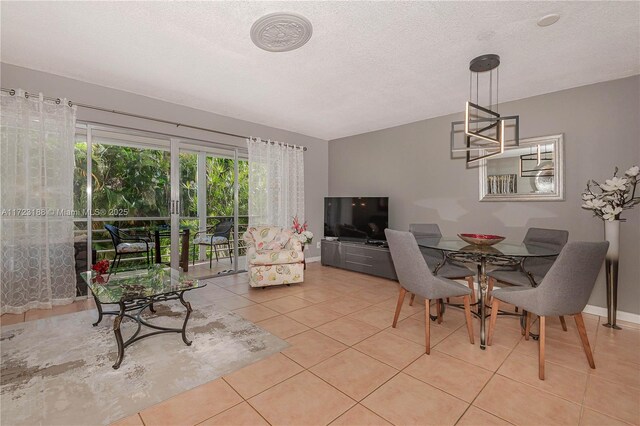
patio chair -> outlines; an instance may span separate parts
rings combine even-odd
[[[122,256],[127,255],[138,255],[142,253],[146,253],[146,262],[148,267],[150,264],[150,257],[152,250],[150,247],[150,238],[145,237],[130,235],[122,231],[118,227],[111,225],[104,225],[104,228],[107,230],[111,237],[114,248],[115,255],[110,268],[110,273],[115,272],[119,266]]]
[[[193,263],[195,266],[196,252],[196,246],[204,245],[209,247],[209,251],[208,255],[210,268],[212,267],[212,254],[215,253],[216,261],[219,262],[218,247],[221,246],[226,246],[231,263],[233,263],[232,249],[230,243],[230,234],[233,228],[233,221],[227,221],[229,220],[220,222],[214,226],[208,228],[204,231],[199,231],[194,235],[193,246]]]
[[[511,287],[494,290],[493,294],[494,300],[491,309],[491,315],[486,345],[491,346],[494,333],[500,302],[506,302],[520,307],[527,312],[525,339],[528,340],[532,313],[539,316],[539,380],[545,380],[545,318],[549,316],[558,316],[573,315],[588,363],[591,368],[596,369],[582,314],[592,292],[608,248],[609,242],[570,242],[565,245],[556,261],[546,274],[541,283],[536,287]]]

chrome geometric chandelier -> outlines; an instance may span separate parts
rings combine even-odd
[[[487,54],[475,58],[469,63],[470,74],[469,99],[466,103],[464,121],[455,121],[451,123],[451,152],[465,152],[467,164],[502,154],[507,147],[514,147],[519,145],[519,116],[501,116],[499,112],[499,74],[500,56],[493,54]],[[488,90],[481,100],[479,88],[480,84],[486,84]],[[483,101],[485,106],[480,105]]]

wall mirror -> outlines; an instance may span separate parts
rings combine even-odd
[[[554,135],[543,137],[520,139],[520,146],[505,150],[502,154],[485,159],[480,162],[479,173],[480,201],[543,201],[564,200],[564,194],[563,135]]]

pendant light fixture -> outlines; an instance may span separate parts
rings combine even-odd
[[[474,58],[469,65],[470,72],[469,99],[466,103],[464,121],[455,121],[451,123],[451,152],[465,152],[467,164],[502,154],[507,147],[519,146],[519,116],[501,116],[498,109],[499,101],[499,73],[500,57],[495,54],[487,54]],[[481,99],[479,85],[486,84],[487,88],[486,95]],[[511,140],[507,143],[507,134],[513,135]]]

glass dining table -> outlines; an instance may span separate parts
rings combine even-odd
[[[524,259],[532,257],[551,257],[559,255],[557,249],[542,245],[518,243],[518,244],[502,242],[491,246],[482,246],[469,244],[459,239],[431,238],[416,238],[419,247],[438,250],[444,254],[443,260],[435,269],[435,274],[447,260],[475,263],[477,267],[477,278],[479,285],[478,309],[477,314],[480,320],[480,348],[484,350],[486,346],[486,307],[487,277],[486,272],[487,265],[502,266],[512,266],[519,267],[524,274],[528,272],[522,267]],[[529,273],[532,286],[536,285]]]

